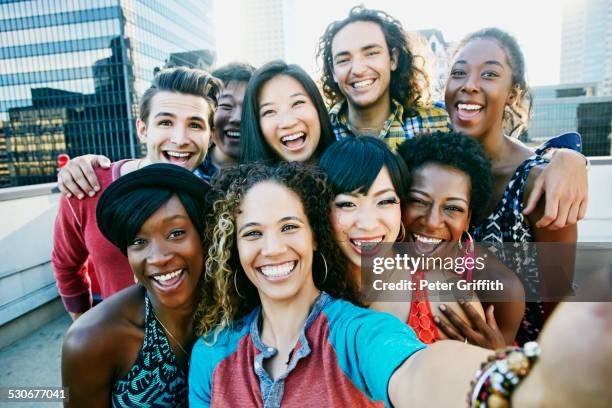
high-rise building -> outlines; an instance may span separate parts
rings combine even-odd
[[[248,61],[257,67],[272,60],[285,58],[285,38],[286,30],[285,26],[286,20],[285,13],[291,10],[290,0],[265,0],[251,1],[247,0],[243,2],[243,12],[245,16],[245,22],[246,32],[244,48],[245,51],[244,60]]]
[[[20,185],[55,181],[58,155],[67,152],[71,157],[86,153],[104,154],[113,160],[137,156],[141,150],[135,132],[134,119],[137,114],[138,97],[146,90],[153,78],[155,68],[167,65],[210,66],[214,57],[214,26],[211,0],[188,0],[177,2],[163,2],[159,0],[24,0],[0,2],[0,121],[4,122],[3,133],[11,184]]]
[[[612,0],[568,0],[563,10],[561,56],[561,84],[593,82],[598,84],[597,91],[598,95],[612,95]]]

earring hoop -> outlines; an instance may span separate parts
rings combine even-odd
[[[400,235],[396,241],[397,242],[404,242],[406,238],[406,229],[403,223],[403,221],[400,225]]]
[[[243,299],[246,299],[246,297],[241,294],[238,289],[237,284],[237,272],[235,272],[234,275],[233,279],[235,290],[239,297]]]
[[[471,235],[468,230],[467,230],[463,232],[468,235],[468,239],[466,241],[466,255],[474,252],[474,241]],[[459,244],[459,248],[462,249],[461,242],[460,240]]]
[[[326,259],[323,254],[323,253],[319,251],[314,251],[319,253],[323,261],[325,269],[325,273],[324,278],[319,284],[320,285],[322,285],[326,280],[328,276],[328,268],[327,264]]]

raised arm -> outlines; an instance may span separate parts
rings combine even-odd
[[[62,193],[68,197],[75,196],[79,199],[83,199],[86,196],[94,196],[100,189],[100,185],[94,170],[95,167],[109,168],[111,164],[110,160],[106,157],[101,155],[84,155],[72,159],[58,172],[58,187]]]

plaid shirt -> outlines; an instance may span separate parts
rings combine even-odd
[[[449,119],[444,104],[440,101],[426,107],[416,107],[416,115],[410,116],[404,113],[404,107],[393,99],[392,104],[392,112],[382,127],[379,137],[394,151],[403,141],[411,138],[420,133],[431,133],[435,131],[449,131]],[[337,140],[349,136],[355,136],[349,128],[346,105],[346,101],[342,101],[333,106],[329,112],[333,130]]]

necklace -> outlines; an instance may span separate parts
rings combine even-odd
[[[175,342],[188,359],[187,365],[188,363],[189,365],[189,358],[190,356],[180,343],[174,336],[165,326],[161,321],[156,315],[154,311],[153,310],[153,314],[155,318],[159,323],[162,327],[167,335]]]

